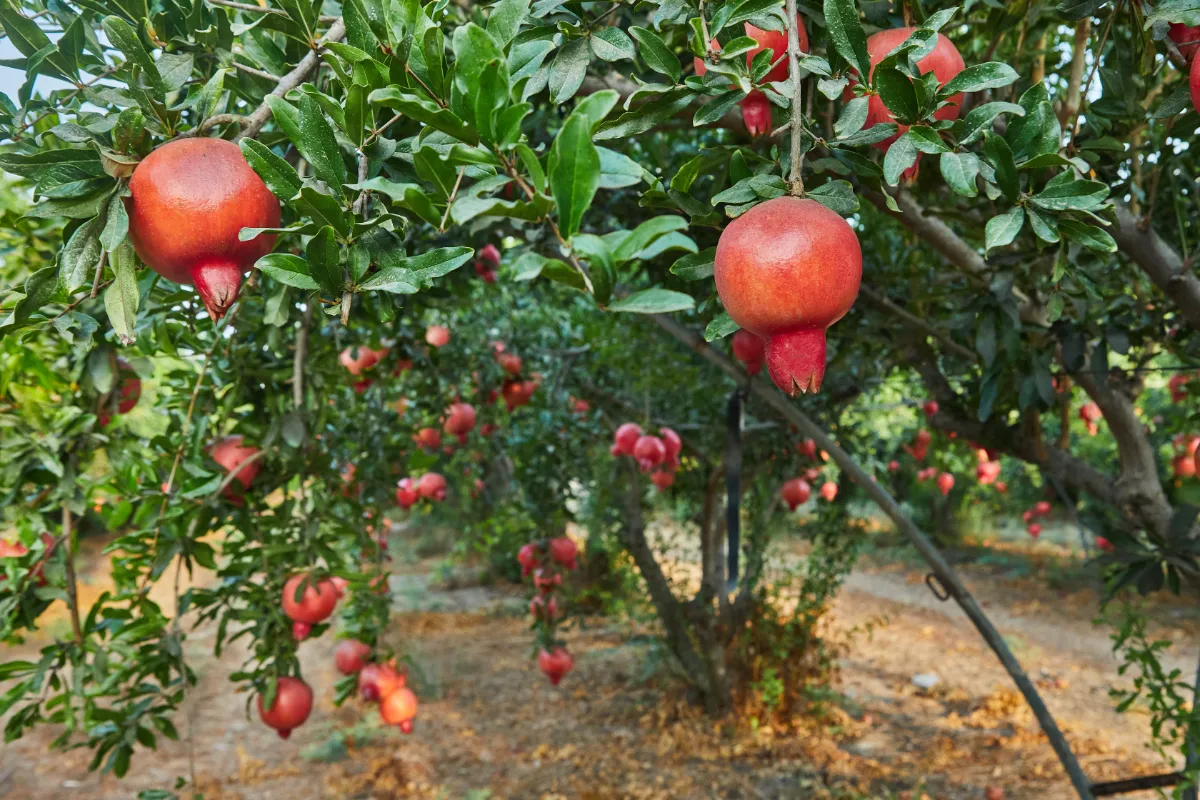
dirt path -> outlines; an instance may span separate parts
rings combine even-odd
[[[414,662],[411,678],[423,700],[416,730],[409,738],[380,726],[373,708],[355,705],[333,708],[332,636],[304,644],[301,651],[304,673],[319,698],[311,720],[285,743],[244,711],[246,696],[231,694],[227,676],[244,654],[229,652],[219,663],[210,655],[211,633],[197,630],[187,640],[201,678],[190,702],[196,771],[207,800],[334,798],[572,798],[890,798],[905,790],[939,800],[977,800],[989,784],[1005,788],[1009,800],[1056,800],[1072,796],[1052,753],[998,664],[954,605],[936,602],[915,572],[894,568],[855,571],[834,607],[835,632],[843,638],[866,625],[874,632],[855,635],[841,665],[846,708],[797,735],[780,735],[767,727],[716,725],[696,713],[669,681],[649,631],[609,620],[588,620],[567,635],[577,659],[577,671],[555,689],[536,671],[520,593],[476,587],[451,591],[431,589],[423,569],[392,577],[398,613],[392,639]],[[1161,770],[1153,755],[1143,750],[1145,716],[1113,714],[1107,692],[1117,678],[1105,631],[1091,626],[1095,598],[1082,593],[1063,596],[979,571],[965,575],[1062,721],[1094,780]],[[190,767],[186,745],[167,742],[154,754],[140,752],[124,782],[87,773],[88,751],[47,754],[48,731],[0,750],[0,796],[7,800],[130,798],[141,789],[166,788]],[[1184,612],[1166,632],[1195,646],[1196,614]],[[936,673],[940,681],[928,692],[912,685],[917,673]],[[1194,667],[1193,651],[1172,656]]]

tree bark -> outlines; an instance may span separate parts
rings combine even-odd
[[[1175,304],[1193,328],[1200,329],[1200,282],[1173,247],[1169,244],[1150,227],[1143,231],[1139,218],[1126,206],[1118,204],[1116,208],[1117,225],[1110,230],[1121,252],[1133,261]]]

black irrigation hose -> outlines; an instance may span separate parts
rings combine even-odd
[[[742,435],[743,429],[743,405],[747,395],[745,389],[739,387],[730,395],[727,407],[727,431],[726,476],[727,500],[726,515],[728,540],[727,545],[727,586],[730,593],[736,589],[739,573],[740,537],[740,504],[743,457]]]

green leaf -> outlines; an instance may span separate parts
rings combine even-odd
[[[977,195],[976,178],[979,172],[979,161],[977,156],[969,152],[958,153],[949,152],[942,154],[940,160],[940,167],[943,177],[954,192],[962,196],[973,197]]]
[[[676,261],[671,268],[672,273],[685,280],[699,280],[711,278],[714,274],[715,264],[715,246],[696,253],[692,253],[685,255]]]
[[[1101,228],[1074,220],[1068,219],[1059,219],[1058,226],[1061,234],[1068,239],[1079,243],[1091,250],[1103,253],[1117,252],[1117,245],[1113,237]]]
[[[846,103],[840,116],[834,127],[835,138],[841,139],[861,131],[867,120],[870,97],[863,96],[855,98]]]
[[[345,276],[339,262],[340,248],[336,240],[336,235],[332,227],[324,225],[308,243],[305,253],[309,273],[320,288],[334,295],[340,295],[344,285]]]
[[[131,245],[126,241],[113,252],[110,261],[115,277],[113,282],[106,291],[104,297],[104,305],[111,325],[121,342],[127,345],[133,343],[136,338],[135,328],[140,298],[136,278],[134,253]]]
[[[682,72],[679,60],[656,33],[646,28],[634,26],[629,28],[629,32],[640,46],[640,53],[649,68],[670,78],[674,83],[678,83]]]
[[[351,231],[351,225],[341,204],[334,198],[320,192],[310,186],[306,186],[301,189],[301,198],[310,214],[319,224],[332,226],[336,231],[344,237],[349,235]]]
[[[367,99],[369,92],[369,87],[359,84],[352,84],[346,91],[344,115],[345,119],[345,131],[349,139],[357,147],[361,147],[365,139],[366,129],[371,122],[371,113]]]
[[[69,294],[91,280],[96,266],[103,250],[100,237],[105,222],[104,218],[97,216],[77,228],[64,247],[60,257],[59,279],[63,289]]]
[[[637,292],[629,296],[614,302],[608,307],[610,311],[630,313],[655,314],[691,310],[695,305],[694,299],[690,295],[657,287]]]
[[[317,282],[309,275],[307,262],[301,257],[287,253],[271,253],[262,257],[256,262],[255,267],[270,277],[283,284],[306,290],[316,291],[320,288]]]
[[[626,33],[617,27],[605,27],[593,33],[590,39],[592,51],[597,57],[609,62],[625,59],[632,61],[636,60],[636,49],[634,43]]]
[[[528,0],[501,0],[492,7],[488,18],[486,30],[502,48],[508,45],[520,30],[522,24],[528,14],[530,4]]]
[[[902,135],[890,146],[885,155],[883,167],[885,181],[892,186],[896,186],[904,172],[916,163],[918,155],[917,149],[906,132]]]
[[[478,134],[459,117],[448,109],[442,108],[432,101],[422,99],[414,95],[404,93],[394,86],[373,91],[368,98],[371,103],[395,109],[404,115],[445,133],[468,144],[475,145],[479,144]]]
[[[1020,193],[1020,183],[1012,152],[1004,139],[988,132],[985,136],[984,152],[995,171],[996,183],[1007,198],[1014,202]]]
[[[562,104],[571,99],[582,85],[590,59],[587,39],[579,38],[570,41],[560,49],[550,67],[549,77],[550,99],[553,104]]]
[[[4,0],[0,5],[0,21],[8,38],[20,53],[27,58],[32,57],[52,44],[49,38],[36,21],[25,16],[8,0]]]
[[[741,329],[739,325],[733,321],[727,312],[721,312],[718,316],[713,319],[706,327],[704,336],[707,343],[716,340],[721,339],[732,334]]]
[[[1164,100],[1160,103],[1150,115],[1151,119],[1162,119],[1174,116],[1189,109],[1191,100],[1191,94],[1188,82],[1181,82],[1179,86]]]
[[[824,0],[823,9],[829,36],[833,43],[836,51],[862,76],[869,76],[871,72],[871,64],[868,52],[866,36],[860,23],[857,5],[853,0]]]
[[[1103,206],[1110,190],[1105,183],[1089,180],[1076,180],[1065,183],[1050,184],[1031,199],[1036,206],[1049,211],[1090,211]]]
[[[326,119],[319,104],[309,94],[303,94],[299,101],[299,126],[301,141],[296,143],[301,153],[313,168],[315,174],[329,185],[339,196],[343,194],[343,185],[346,181],[347,172],[343,158],[332,129]]]
[[[919,152],[927,154],[940,154],[950,151],[936,130],[924,125],[914,125],[909,130],[907,134]]]
[[[109,200],[106,211],[106,221],[100,236],[100,241],[106,251],[111,252],[124,241],[128,231],[129,219],[123,199],[118,191]]]
[[[1024,208],[1015,205],[1010,211],[996,216],[989,220],[985,227],[986,252],[990,253],[992,249],[1006,246],[1012,243],[1023,227],[1025,218]]]
[[[1015,69],[1006,64],[998,62],[987,62],[968,66],[943,86],[939,93],[940,97],[945,98],[961,92],[974,92],[1007,86],[1015,82],[1019,76]]]
[[[729,111],[736,106],[741,99],[745,97],[745,93],[739,89],[732,89],[714,98],[697,109],[693,118],[693,126],[700,127],[718,121]]]
[[[680,89],[665,93],[658,98],[620,116],[617,120],[605,123],[596,133],[593,138],[597,141],[618,138],[627,138],[650,130],[659,124],[673,117],[689,105],[693,98],[692,92],[684,87]]]
[[[1000,114],[1009,113],[1020,117],[1025,115],[1025,109],[1021,106],[1013,103],[1001,102],[990,102],[972,109],[967,115],[964,122],[964,129],[960,142],[964,145],[969,144],[982,137],[985,131],[990,131],[994,121]]]
[[[548,167],[550,188],[558,209],[559,225],[564,238],[569,239],[578,231],[584,214],[590,205],[599,186],[600,168],[600,158],[592,138],[590,119],[585,115],[575,111],[569,117],[552,144],[549,156]]]
[[[859,211],[859,201],[853,187],[847,180],[833,180],[806,192],[809,198],[816,200],[840,215],[847,216]]]
[[[615,189],[635,185],[642,181],[644,171],[641,165],[632,159],[618,152],[602,147],[597,147],[600,157],[600,173],[599,189]]]
[[[886,140],[896,135],[899,127],[894,123],[877,123],[868,129],[859,131],[849,136],[840,139],[835,143],[840,147],[857,147],[875,144]]]
[[[467,262],[474,254],[474,250],[468,247],[458,246],[433,249],[422,254],[404,259],[397,264],[402,267],[411,271],[419,282],[426,282],[434,278],[441,277],[457,269]]]
[[[1056,217],[1030,206],[1027,211],[1029,221],[1034,234],[1041,240],[1048,243],[1055,243],[1060,240],[1059,227]]]
[[[128,63],[135,65],[140,70],[142,83],[159,97],[165,94],[166,87],[153,60],[143,46],[135,29],[122,18],[115,16],[106,16],[102,22],[102,27],[109,41],[122,52]]]
[[[893,113],[898,123],[911,124],[918,119],[919,107],[916,91],[910,78],[894,68],[881,67],[876,69],[873,78],[873,85],[887,109]]]
[[[613,254],[616,264],[620,265],[637,258],[642,251],[658,238],[673,231],[686,230],[688,226],[688,220],[684,217],[672,214],[652,218],[642,223],[617,246]]]

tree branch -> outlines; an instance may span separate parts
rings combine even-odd
[[[65,564],[67,603],[70,616],[73,634],[76,645],[82,648],[85,642],[81,624],[81,619],[79,610],[77,588],[77,580],[75,568],[71,513],[65,502],[62,507],[62,527],[61,538],[65,551]]]
[[[1143,231],[1139,225],[1139,218],[1127,207],[1119,203],[1116,207],[1117,225],[1110,230],[1120,250],[1137,265],[1175,304],[1193,328],[1200,330],[1200,282],[1187,266],[1175,249],[1151,228]]]
[[[918,329],[937,340],[946,350],[969,361],[980,362],[980,356],[975,352],[955,342],[939,329],[895,304],[882,293],[865,284],[861,284],[859,294],[870,303],[894,315],[911,327]]]
[[[799,69],[799,39],[797,27],[800,22],[797,11],[796,0],[786,0],[789,76],[793,83],[793,92],[791,109],[789,194],[800,197],[804,194],[802,171],[804,155],[802,147],[804,120],[802,89],[803,85]]]

